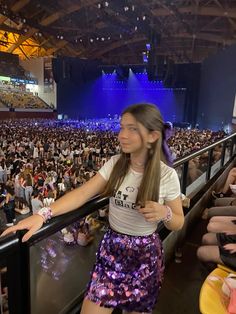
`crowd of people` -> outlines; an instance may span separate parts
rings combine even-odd
[[[175,128],[173,136],[169,139],[168,143],[173,154],[174,159],[177,159],[194,152],[204,147],[206,147],[213,143],[222,138],[226,135],[224,131],[213,131],[208,129],[204,130],[195,129]]]
[[[119,127],[119,117],[112,119],[94,119],[79,121],[25,120],[4,121],[0,122],[1,131],[0,140],[0,174],[1,194],[0,201],[5,212],[8,226],[15,222],[15,212],[22,214],[34,213],[43,206],[48,205],[65,193],[81,185],[95,175],[98,169],[112,156],[120,153],[120,147],[117,138]],[[168,140],[173,160],[197,150],[225,136],[224,131],[215,132],[208,130],[199,130],[173,129]],[[189,165],[189,179],[191,183],[200,174],[204,171],[207,161],[202,157],[191,161]]]

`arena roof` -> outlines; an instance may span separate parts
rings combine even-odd
[[[155,54],[163,56],[176,62],[201,62],[208,56],[236,42],[236,1],[226,0],[215,0],[211,1],[205,0],[164,0],[73,0],[1,0],[0,5],[0,51],[18,54],[22,59],[41,56],[56,56],[61,55],[93,59],[100,59],[109,64],[142,63],[142,53],[146,51],[146,44],[151,43],[155,48]]]

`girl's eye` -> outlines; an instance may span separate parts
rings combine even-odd
[[[137,131],[137,128],[133,127],[132,127],[128,129],[132,131]]]

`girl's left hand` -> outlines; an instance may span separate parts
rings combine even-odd
[[[167,213],[167,209],[165,205],[162,205],[156,202],[152,201],[146,201],[145,203],[145,207],[142,207],[137,210],[144,216],[144,217],[146,221],[151,222],[156,222],[165,218],[166,218]]]
[[[236,243],[230,243],[225,245],[224,244],[224,249],[228,250],[229,252],[230,250],[230,254],[236,253]]]

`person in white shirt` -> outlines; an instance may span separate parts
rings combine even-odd
[[[43,205],[46,207],[48,207],[55,201],[53,191],[49,191],[48,194],[48,196],[47,197],[43,199]]]
[[[164,270],[163,249],[159,236],[156,230],[159,222],[163,221],[166,227],[171,230],[178,230],[183,226],[184,218],[180,196],[180,186],[176,171],[168,165],[170,155],[169,155],[165,141],[165,125],[159,111],[155,105],[147,104],[137,104],[129,107],[123,112],[121,120],[121,127],[118,137],[121,148],[121,154],[112,157],[100,170],[97,174],[80,187],[66,194],[48,207],[41,209],[37,214],[21,221],[21,225],[8,228],[2,235],[24,228],[28,230],[21,241],[27,241],[35,231],[42,227],[44,222],[51,218],[76,209],[81,206],[94,196],[100,193],[110,197],[109,210],[108,216],[110,225],[103,238],[99,247],[95,264],[82,307],[81,314],[110,314],[116,307],[131,313],[151,313],[156,303],[161,285]]]

